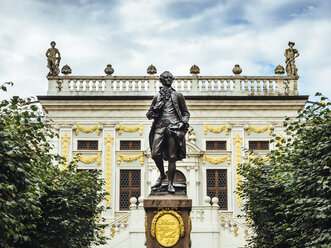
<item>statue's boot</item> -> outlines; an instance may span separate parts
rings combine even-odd
[[[168,185],[168,192],[171,193],[175,193],[175,188],[174,187],[170,182]]]
[[[167,177],[165,176],[162,177],[161,174],[156,181],[156,182],[153,186],[152,184],[152,188],[160,187],[162,185],[162,181]]]

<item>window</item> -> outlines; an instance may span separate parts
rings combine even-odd
[[[249,141],[249,149],[252,150],[269,150],[269,141]]]
[[[137,140],[131,141],[133,140],[121,140],[120,143],[120,150],[141,150],[141,141]]]
[[[206,150],[226,150],[226,141],[206,141]]]
[[[140,194],[141,190],[140,186],[141,184],[140,174],[140,170],[121,170],[120,173],[120,210],[129,210],[130,202],[130,198],[133,197],[139,197],[141,193]]]
[[[96,140],[78,140],[77,145],[77,150],[98,150],[98,141]]]
[[[223,169],[216,170],[214,169],[211,169],[207,170],[207,195],[212,198],[214,197],[218,197],[220,209],[226,210],[228,208],[227,205],[227,170]]]

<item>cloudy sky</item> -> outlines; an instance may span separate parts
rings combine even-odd
[[[200,65],[201,75],[231,75],[234,64],[240,64],[243,70],[242,75],[274,75],[273,69],[279,64],[285,65],[284,51],[287,47],[288,41],[294,41],[300,54],[296,63],[298,68],[300,93],[312,96],[318,91],[329,97],[331,96],[331,82],[329,74],[331,67],[331,1],[326,0],[154,0],[9,0],[0,0],[0,83],[11,80],[15,84],[6,94],[0,93],[0,99],[13,95],[27,96],[47,94],[47,72],[45,52],[50,47],[49,43],[54,39],[61,54],[61,66],[67,64],[71,66],[74,75],[104,75],[103,70],[107,64],[112,64],[115,71],[114,75],[146,75],[146,68],[153,63],[159,71],[169,70],[175,75],[189,75],[189,68],[194,64]]]

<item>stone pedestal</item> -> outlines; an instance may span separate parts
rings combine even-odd
[[[146,214],[145,224],[146,234],[146,244],[147,248],[161,248],[166,247],[183,248],[187,248],[191,247],[190,233],[191,229],[190,213],[192,206],[192,200],[185,195],[174,195],[170,194],[162,195],[154,195],[150,194],[144,201],[144,206]]]

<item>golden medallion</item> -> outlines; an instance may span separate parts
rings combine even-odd
[[[158,219],[156,223],[156,238],[159,244],[165,247],[171,247],[175,245],[178,241],[180,236],[180,228],[178,219],[173,215],[169,214],[165,214]]]
[[[160,210],[154,217],[152,221],[151,229],[151,233],[152,237],[157,239],[158,243],[164,247],[171,247],[175,245],[178,241],[180,237],[184,237],[185,231],[184,223],[182,217],[176,212],[172,210]]]

